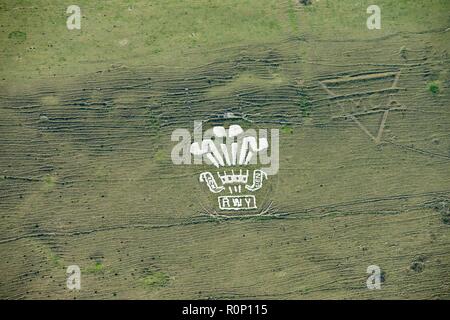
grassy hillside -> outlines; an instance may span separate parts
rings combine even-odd
[[[135,1],[112,0],[100,2],[78,1],[83,16],[81,30],[66,30],[66,8],[73,2],[59,1],[0,1],[0,198],[1,298],[89,299],[258,298],[293,299],[450,299],[450,176],[449,55],[450,26],[449,1],[380,0],[382,30],[368,30],[366,9],[373,1],[317,0],[306,6],[296,1],[249,0]],[[211,200],[198,181],[198,174],[209,167],[171,164],[171,132],[178,127],[193,130],[193,120],[204,120],[204,130],[218,124],[240,123],[245,128],[280,128],[280,171],[271,178],[266,200],[274,203],[268,216],[225,219],[209,215],[204,206]],[[82,276],[80,292],[66,289],[66,267],[73,264],[80,265]],[[382,290],[367,290],[367,266],[379,265],[383,272]],[[238,119],[222,119],[226,113],[233,113]]]

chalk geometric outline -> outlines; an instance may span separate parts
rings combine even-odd
[[[346,119],[348,118],[355,122],[361,130],[373,140],[376,144],[380,144],[386,121],[390,111],[403,111],[407,109],[400,105],[400,107],[391,107],[387,109],[376,109],[376,106],[370,110],[365,110],[365,112],[354,114],[355,113],[332,117],[332,119],[342,118]],[[363,92],[362,94],[374,94],[378,93],[404,90],[406,89],[397,87],[397,85],[401,72],[400,70],[396,72],[379,72],[371,75],[370,79],[384,78],[393,75],[395,76],[392,86],[384,89]],[[383,112],[382,118],[376,136],[373,135],[357,118],[357,116],[362,116],[376,113]],[[333,100],[337,99],[348,95],[338,95],[329,88],[326,84],[328,83],[345,82],[345,80],[341,78],[334,79],[330,79],[319,81],[321,86],[329,95]],[[388,105],[398,104],[395,100],[391,100],[393,95],[389,94],[389,100]],[[353,98],[349,100],[358,107],[360,104],[362,99],[361,97],[357,103]],[[344,107],[341,102],[337,101],[337,103],[344,112]],[[358,78],[358,76],[351,79],[354,80]]]

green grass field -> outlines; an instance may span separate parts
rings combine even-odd
[[[0,252],[0,299],[450,299],[450,67],[450,2],[445,0],[312,1],[308,6],[292,0],[101,1],[0,1]],[[280,128],[280,170],[271,179],[265,200],[273,202],[273,211],[265,216],[227,218],[212,216],[204,207],[214,199],[202,189],[197,176],[209,167],[174,165],[171,160],[171,132],[178,127],[193,130],[194,120],[204,120],[204,130],[216,125],[239,123],[244,128]],[[366,268],[371,265],[378,265],[384,273],[380,290],[368,290]],[[81,30],[68,30],[66,8],[74,3],[82,9]],[[366,8],[373,3],[381,8],[381,30],[368,30]],[[78,265],[81,270],[81,290],[67,290],[67,266]],[[227,112],[237,115],[237,119],[222,119]]]

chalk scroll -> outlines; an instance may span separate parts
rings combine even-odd
[[[210,172],[204,172],[202,173],[201,173],[199,178],[200,182],[206,182],[207,185],[210,191],[214,193],[218,193],[224,190],[226,188],[222,186],[219,187],[213,176]]]
[[[264,171],[260,170],[254,170],[253,175],[253,185],[251,186],[247,185],[244,187],[248,190],[253,192],[260,189],[261,188],[263,183],[263,179],[266,178],[267,180],[267,175]]]

